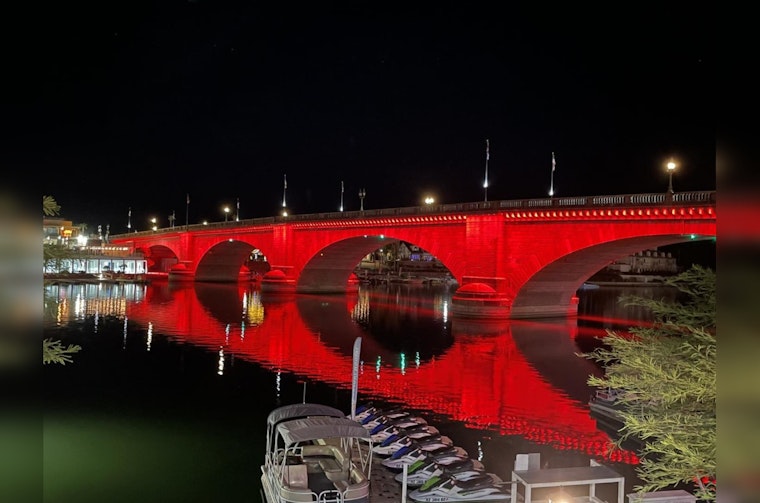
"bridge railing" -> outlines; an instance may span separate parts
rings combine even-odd
[[[716,191],[696,191],[670,194],[662,193],[592,196],[581,196],[529,199],[488,201],[367,210],[302,214],[291,214],[287,216],[273,216],[233,221],[219,222],[162,228],[156,231],[142,231],[129,234],[112,235],[112,238],[136,237],[168,232],[211,230],[227,229],[237,227],[271,225],[288,222],[297,222],[321,220],[352,219],[362,219],[382,217],[443,214],[459,212],[474,213],[512,209],[555,208],[587,208],[617,206],[622,207],[670,204],[676,206],[696,204],[708,205],[716,203]]]

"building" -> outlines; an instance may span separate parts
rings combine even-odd
[[[85,225],[74,225],[72,221],[61,218],[47,218],[43,219],[43,275],[66,274],[85,274],[100,277],[129,277],[146,274],[148,270],[147,261],[141,253],[131,254],[128,247],[110,245],[107,241],[107,231],[105,240],[101,235],[89,237],[84,233]]]
[[[678,274],[678,267],[676,259],[670,252],[662,252],[655,250],[645,250],[615,261],[611,264],[607,266],[607,270],[625,274],[646,274],[669,275]]]
[[[53,218],[45,217],[43,220],[43,244],[53,244],[68,245],[84,234],[83,226],[75,226],[72,221],[61,218]]]

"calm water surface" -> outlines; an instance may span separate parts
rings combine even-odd
[[[609,452],[610,440],[589,415],[587,401],[592,391],[585,383],[590,374],[601,375],[598,366],[576,354],[594,348],[605,329],[621,329],[651,320],[650,312],[622,307],[616,300],[620,294],[673,297],[669,289],[633,287],[581,291],[579,319],[483,323],[462,321],[449,317],[450,293],[445,290],[399,287],[362,290],[345,296],[266,296],[250,285],[181,285],[154,283],[150,285],[66,285],[46,287],[44,336],[83,346],[71,365],[45,365],[44,476],[45,502],[258,502],[266,415],[274,407],[304,400],[325,403],[350,412],[352,348],[357,337],[362,337],[358,403],[402,406],[420,414],[504,480],[509,480],[516,453],[540,452],[542,462],[551,466],[582,466],[594,458],[626,475],[626,493],[638,482],[635,476],[636,454],[630,451]],[[612,487],[601,488],[596,493],[613,501]]]

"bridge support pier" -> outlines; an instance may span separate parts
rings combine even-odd
[[[457,290],[452,297],[452,314],[457,317],[470,319],[491,320],[507,319],[510,318],[511,305],[511,300],[502,294],[497,293],[492,287],[485,283],[479,282],[472,282],[464,285]]]
[[[282,268],[273,269],[273,268],[263,276],[261,283],[261,288],[262,292],[266,292],[282,294],[294,294],[296,291],[296,283],[295,279],[289,277]]]
[[[456,291],[452,297],[452,306],[451,311],[454,316],[464,319],[481,320],[525,319],[567,317],[577,317],[579,300],[577,296],[567,293],[568,285],[564,284],[543,284],[538,288],[534,288],[524,293],[515,301],[497,290],[500,283],[504,282],[499,278],[486,278],[464,277],[465,284]]]
[[[577,317],[578,311],[578,304],[579,300],[577,296],[573,296],[569,304],[545,305],[513,305],[511,311],[510,318],[515,319],[528,319],[556,317]]]

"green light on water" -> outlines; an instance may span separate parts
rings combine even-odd
[[[691,234],[690,236],[690,240],[691,239],[693,240],[697,238],[697,235],[695,234]]]

